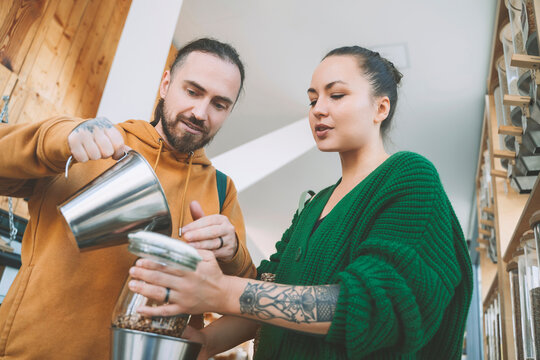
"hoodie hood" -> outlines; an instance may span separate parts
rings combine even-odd
[[[154,127],[148,122],[141,120],[129,120],[118,125],[126,132],[133,135],[144,143],[158,151],[162,148],[161,151],[164,155],[167,154],[174,157],[177,161],[184,162],[189,161],[189,153],[179,153],[168,146],[162,139]],[[211,161],[207,157],[204,148],[202,148],[194,151],[192,159],[193,164],[204,165],[211,165]]]

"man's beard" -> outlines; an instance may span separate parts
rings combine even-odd
[[[154,121],[156,125],[160,120],[162,123],[162,129],[168,143],[176,150],[181,153],[189,153],[204,147],[210,143],[215,134],[211,136],[209,135],[209,131],[203,120],[199,120],[192,116],[190,118],[178,113],[175,119],[170,119],[165,116],[166,111],[164,101],[162,97],[158,102],[155,111]],[[180,122],[190,123],[201,130],[201,134],[193,134],[186,131],[184,134],[179,135],[175,134],[176,125]]]

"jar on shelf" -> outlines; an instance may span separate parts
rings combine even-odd
[[[512,31],[510,23],[506,24],[500,32],[499,37],[503,47],[503,51],[505,62],[506,75],[507,79],[508,87],[508,94],[515,95],[519,95],[518,86],[518,78],[528,70],[522,69],[512,66],[511,65],[511,59],[514,52],[514,48],[512,38]]]
[[[526,47],[527,53],[530,55],[537,56],[539,55],[538,50],[537,37],[536,18],[534,10],[534,0],[522,0],[522,10],[524,7],[526,16],[524,18],[522,15],[522,25],[524,37],[523,39]]]
[[[529,220],[529,222],[535,238],[536,248],[540,248],[540,210],[538,210],[534,212]]]
[[[501,360],[501,326],[500,317],[499,296],[496,289],[496,294],[491,298],[488,306],[484,314],[485,326],[485,333],[488,353],[486,358],[490,360]]]
[[[506,269],[509,275],[510,290],[512,310],[513,332],[515,343],[516,360],[524,359],[523,346],[523,341],[521,319],[520,296],[519,280],[517,258],[517,254],[514,254],[513,260],[509,262]]]
[[[528,232],[522,236],[520,243],[523,253],[518,256],[518,271],[519,277],[521,318],[523,341],[523,346],[525,358],[535,358],[535,339],[535,335],[540,329],[538,327],[540,320],[540,292],[540,286],[538,274],[538,260],[536,252],[536,245],[532,233]],[[535,321],[537,326],[535,327]]]
[[[494,91],[494,98],[496,113],[498,127],[508,125],[507,121],[509,121],[510,117],[510,110],[508,106],[503,104],[503,96],[502,91],[499,85]],[[515,137],[510,135],[499,134],[499,149],[507,149],[511,151],[515,151]],[[503,167],[507,168],[507,160],[505,165],[501,159]]]
[[[189,314],[181,314],[174,316],[156,316],[150,317],[139,314],[136,310],[141,306],[156,306],[163,305],[166,301],[156,301],[149,299],[142,295],[131,291],[128,285],[132,277],[128,276],[114,309],[112,317],[112,328],[126,329],[180,338],[190,318]],[[160,234],[143,231],[128,235],[129,243],[128,250],[139,257],[144,258],[179,269],[194,271],[201,258],[195,249],[179,240],[176,240]]]
[[[499,293],[498,292],[493,301],[494,322],[495,332],[495,338],[494,336],[495,344],[495,349],[496,359],[500,360],[501,358],[502,351],[501,347],[502,343],[502,335],[500,309]]]
[[[488,308],[484,311],[484,319],[485,335],[487,347],[487,352],[486,357],[488,360],[492,360],[496,359],[494,342],[495,344],[494,333],[495,333],[493,323],[494,325],[493,318],[494,320],[493,313],[494,315],[493,309],[493,305],[489,304]]]
[[[526,19],[526,14],[525,4],[520,0],[505,0],[505,4],[508,10],[510,22],[512,37],[512,41],[515,53],[524,54],[525,52],[525,42],[524,37],[528,36],[528,23],[526,30],[522,21]]]

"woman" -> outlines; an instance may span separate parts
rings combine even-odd
[[[130,284],[132,290],[160,301],[168,296],[169,304],[154,308],[142,307],[139,312],[148,315],[171,315],[177,313],[199,313],[211,311],[234,316],[225,316],[200,332],[189,328],[185,337],[204,343],[201,359],[225,350],[253,336],[258,326],[262,323],[256,359],[459,359],[472,288],[471,263],[460,226],[433,165],[422,156],[406,151],[388,156],[383,145],[383,135],[390,125],[397,101],[397,88],[402,76],[390,62],[369,50],[355,46],[335,49],[326,55],[314,72],[308,93],[310,104],[309,123],[318,147],[322,151],[339,152],[343,177],[335,184],[323,190],[297,212],[269,261],[263,261],[258,269],[259,279],[262,273],[275,274],[275,283],[224,276],[210,251],[200,251],[203,259],[194,273],[171,270],[146,260],[139,260],[130,273],[138,280]],[[196,221],[183,228],[185,238],[196,236],[198,226]],[[216,248],[227,229],[216,229]]]

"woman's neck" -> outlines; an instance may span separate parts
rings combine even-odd
[[[377,139],[379,140],[368,144],[359,149],[342,153],[340,154],[342,169],[342,180],[340,184],[343,188],[351,189],[358,184],[389,157],[384,148],[382,139]]]

